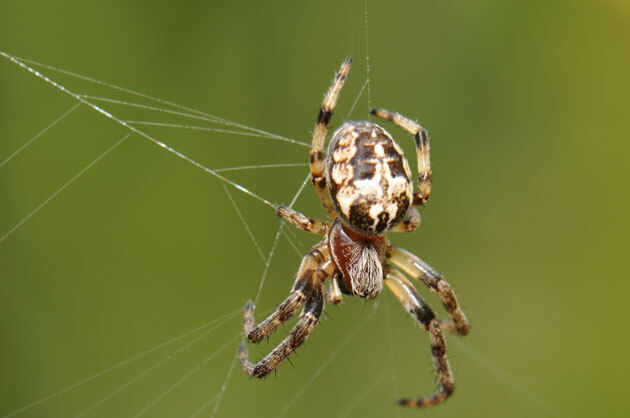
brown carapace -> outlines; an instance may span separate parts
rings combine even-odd
[[[298,228],[324,237],[303,259],[290,294],[268,318],[255,326],[254,306],[251,301],[245,305],[244,330],[249,341],[256,343],[269,336],[303,307],[297,323],[286,338],[257,364],[250,361],[247,346],[243,341],[239,348],[240,366],[251,376],[262,378],[277,368],[309,335],[317,324],[325,302],[340,304],[344,294],[371,300],[380,294],[384,283],[422,327],[429,331],[432,356],[439,387],[432,395],[414,399],[400,399],[399,404],[408,407],[426,407],[442,402],[452,394],[454,389],[453,377],[446,354],[444,330],[464,335],[469,332],[470,326],[450,286],[437,271],[406,250],[391,245],[386,238],[386,232],[411,232],[420,225],[420,216],[416,207],[426,204],[431,192],[431,178],[428,134],[419,124],[399,114],[380,109],[372,110],[371,114],[391,121],[414,136],[417,153],[419,190],[414,193],[410,168],[402,150],[387,131],[373,122],[357,121],[344,123],[333,135],[324,161],[323,149],[331,117],[353,59],[349,56],[342,65],[323,101],[314,131],[310,156],[312,181],[316,192],[333,223],[312,219],[286,206],[277,207],[278,215]],[[439,320],[402,272],[426,285],[429,289],[440,294],[443,304],[451,319]],[[323,286],[329,277],[328,286]]]

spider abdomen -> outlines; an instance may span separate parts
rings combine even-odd
[[[314,131],[310,156],[311,179],[317,195],[333,222],[329,223],[310,218],[286,206],[277,206],[277,214],[284,220],[305,231],[326,236],[303,259],[290,294],[267,319],[255,326],[254,305],[251,301],[246,304],[243,320],[243,331],[252,342],[258,342],[274,332],[303,306],[299,319],[286,338],[259,362],[253,363],[249,358],[247,347],[243,342],[239,348],[239,363],[250,376],[261,378],[273,371],[304,342],[319,320],[325,300],[336,305],[342,302],[342,294],[358,296],[367,300],[375,298],[386,284],[408,312],[430,333],[431,351],[439,388],[429,396],[400,399],[398,404],[406,407],[423,408],[443,402],[454,392],[454,382],[446,352],[443,329],[466,335],[471,327],[459,306],[451,287],[438,272],[411,253],[389,244],[385,235],[386,231],[410,232],[420,224],[420,214],[412,207],[425,205],[431,193],[431,176],[428,134],[419,124],[402,115],[383,109],[372,109],[371,114],[391,121],[414,136],[418,161],[418,191],[413,194],[409,165],[401,150],[389,133],[376,124],[364,121],[344,123],[333,135],[324,161],[323,149],[331,116],[351,65],[352,57],[348,57],[342,64],[322,102]],[[438,320],[403,272],[440,294],[444,306],[452,321]],[[330,277],[329,288],[323,287]]]
[[[335,132],[331,140],[326,158],[326,177],[334,207],[344,222],[355,230],[368,235],[375,235],[383,233],[399,222],[406,215],[412,200],[412,184],[409,166],[402,150],[387,131],[372,122],[346,122]]]

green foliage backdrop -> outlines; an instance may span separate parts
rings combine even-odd
[[[447,337],[457,388],[451,401],[427,411],[398,410],[396,397],[423,395],[434,389],[427,337],[387,292],[370,304],[348,299],[339,309],[333,307],[296,358],[265,381],[250,380],[236,367],[226,381],[240,338],[240,312],[207,336],[204,329],[164,346],[159,344],[236,311],[257,293],[265,265],[219,180],[134,134],[104,157],[0,243],[0,417],[29,406],[15,417],[95,416],[107,417],[212,415],[221,394],[215,417],[275,416],[572,417],[619,416],[626,410],[628,290],[628,130],[630,7],[625,1],[368,1],[370,84],[358,101],[351,118],[367,118],[368,102],[416,117],[431,132],[434,192],[417,233],[390,237],[442,271],[454,287],[474,327],[467,338]],[[308,142],[322,95],[343,58],[352,53],[356,61],[333,123],[342,122],[367,78],[364,2],[118,1],[0,2],[0,50],[138,91],[280,135]],[[0,168],[0,236],[5,233],[128,131],[82,105]],[[74,105],[73,99],[2,57],[0,61],[0,162]],[[309,149],[281,141],[170,127],[142,126],[143,130],[210,168],[307,162]],[[281,301],[291,286],[300,256],[316,241],[302,232],[288,233],[298,252],[281,234],[262,289],[258,317]],[[273,202],[288,203],[303,183],[306,166],[222,173]],[[266,258],[280,222],[269,207],[232,188],[228,190]],[[150,104],[145,100],[39,67],[41,71],[79,93]],[[126,119],[218,127],[199,121],[99,101],[105,109]],[[324,213],[308,185],[295,205],[305,213],[323,218]],[[414,163],[411,139],[398,129],[390,128]],[[251,349],[259,357],[289,331],[285,326],[272,341]],[[126,363],[77,387],[70,386],[122,362]],[[436,309],[440,301],[418,287]]]

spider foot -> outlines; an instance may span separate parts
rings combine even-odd
[[[466,323],[459,327],[452,321],[448,320],[440,319],[439,322],[440,328],[445,331],[463,336],[467,335],[470,331],[470,324]]]
[[[403,398],[398,400],[398,405],[409,408],[423,408],[433,406],[443,402],[449,397],[450,397],[454,390],[453,386],[443,388],[436,393],[432,395],[420,398],[413,399],[407,398]]]

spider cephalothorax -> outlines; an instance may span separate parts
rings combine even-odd
[[[337,280],[343,293],[355,295],[363,298],[372,299],[378,295],[382,289],[383,281],[383,270],[382,266],[386,248],[386,241],[384,237],[361,234],[337,220],[333,223],[328,235],[328,244],[333,259],[341,274]]]
[[[420,216],[415,206],[425,205],[431,193],[431,173],[429,161],[429,136],[420,125],[399,114],[380,109],[372,110],[373,115],[390,120],[414,136],[417,151],[419,191],[414,193],[409,165],[402,151],[390,135],[379,125],[365,121],[344,123],[333,135],[324,162],[323,151],[329,122],[352,61],[350,56],[342,65],[323,101],[313,135],[311,154],[311,178],[317,194],[333,223],[323,222],[308,217],[286,206],[278,206],[277,211],[279,216],[299,228],[325,237],[303,259],[290,294],[270,316],[255,326],[253,302],[247,302],[244,318],[244,331],[251,342],[261,342],[304,306],[299,320],[286,339],[255,365],[250,361],[246,344],[242,343],[239,348],[240,365],[249,375],[261,378],[273,371],[299,346],[304,342],[319,320],[325,301],[339,305],[343,293],[371,300],[380,293],[385,283],[416,321],[430,333],[431,351],[440,389],[430,396],[414,399],[400,399],[399,404],[409,407],[423,407],[437,404],[448,398],[454,390],[452,373],[446,356],[443,329],[463,335],[468,333],[470,326],[450,286],[437,271],[406,250],[392,246],[384,235],[388,232],[411,232],[420,225]],[[440,294],[444,306],[452,321],[439,320],[402,273],[395,266]],[[327,278],[331,278],[328,287],[323,286]]]

